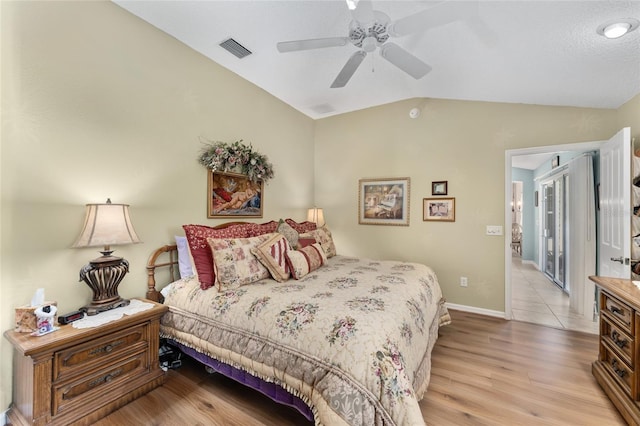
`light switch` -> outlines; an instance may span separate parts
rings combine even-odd
[[[487,225],[486,228],[486,235],[495,236],[499,236],[503,235],[503,227],[498,225]]]

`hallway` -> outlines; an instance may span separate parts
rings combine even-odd
[[[513,319],[520,321],[534,323],[556,328],[561,328],[598,334],[598,321],[587,321],[569,311],[569,296],[553,283],[531,263],[523,263],[520,256],[512,256],[512,311]]]

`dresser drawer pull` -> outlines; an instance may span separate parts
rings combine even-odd
[[[611,363],[612,368],[614,371],[620,378],[625,378],[623,377],[627,374],[626,370],[622,369],[623,368],[618,368],[618,364],[617,360],[613,359]]]
[[[620,308],[614,305],[613,304],[610,308],[611,312],[619,316],[623,316],[624,318],[624,313],[623,309]]]
[[[89,387],[93,387],[102,383],[108,383],[112,380],[120,375],[123,371],[122,369],[118,369],[96,379],[89,383]]]
[[[628,344],[628,340],[626,339],[620,339],[620,334],[615,330],[613,330],[611,334],[611,338],[613,341],[618,347],[622,349],[623,348]]]
[[[94,355],[102,353],[110,353],[115,348],[123,344],[125,341],[121,339],[122,340],[117,340],[110,343],[104,346],[100,347],[94,349],[89,352],[89,355]]]

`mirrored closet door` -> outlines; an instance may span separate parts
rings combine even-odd
[[[543,236],[545,249],[543,259],[543,270],[548,277],[557,285],[565,291],[569,291],[568,284],[565,279],[566,269],[566,262],[565,249],[567,230],[566,222],[568,185],[568,174],[562,174],[542,183],[541,187],[543,196],[543,226],[544,232]]]

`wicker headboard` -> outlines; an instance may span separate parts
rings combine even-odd
[[[154,251],[149,259],[146,267],[148,276],[146,298],[158,302],[162,303],[164,298],[162,295],[156,288],[156,283],[155,274],[157,268],[164,268],[168,267],[171,280],[170,282],[179,279],[179,274],[177,250],[177,245],[173,244],[174,245],[166,245]],[[159,264],[158,261],[166,259],[166,254],[168,253],[169,260]]]

